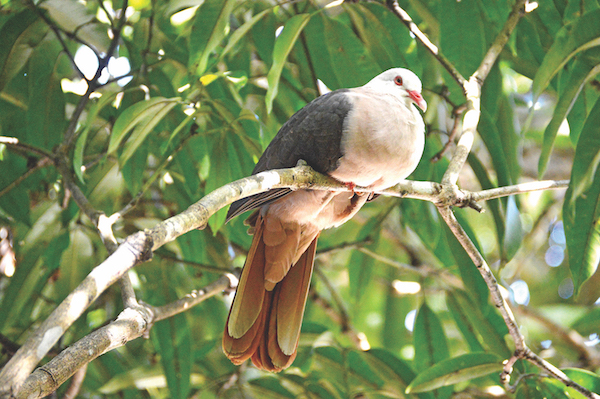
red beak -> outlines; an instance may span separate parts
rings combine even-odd
[[[427,108],[427,104],[425,100],[423,98],[421,94],[416,91],[408,91],[409,96],[420,109],[424,112],[425,112]]]

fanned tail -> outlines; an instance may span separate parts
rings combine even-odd
[[[256,219],[254,238],[240,280],[223,335],[223,349],[228,358],[235,364],[240,364],[250,358],[256,367],[268,371],[277,372],[289,367],[295,358],[305,306],[313,268],[317,237],[313,239],[306,250],[281,281],[275,284],[271,291],[265,287],[273,285],[265,283],[265,244],[263,238],[264,224],[261,216]]]

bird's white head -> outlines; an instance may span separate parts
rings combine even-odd
[[[399,96],[405,100],[408,104],[413,103],[419,107],[424,113],[427,108],[427,104],[421,95],[422,87],[421,81],[416,74],[409,70],[404,68],[392,68],[378,75],[366,84],[365,87],[373,87],[380,91]]]

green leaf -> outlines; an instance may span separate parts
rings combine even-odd
[[[511,357],[511,352],[505,342],[504,335],[508,332],[506,326],[500,316],[499,316],[495,307],[486,302],[486,306],[473,306],[473,302],[470,296],[464,291],[454,290],[452,293],[452,300],[456,303],[452,306],[458,306],[462,314],[466,316],[470,325],[482,339],[480,341],[487,350],[495,353],[504,358]]]
[[[390,352],[384,349],[375,348],[362,353],[365,360],[370,364],[372,369],[386,382],[381,390],[387,392],[391,392],[397,397],[405,397],[405,389],[415,377],[415,373],[409,364],[395,356]],[[418,397],[424,399],[430,399],[434,397],[431,393],[422,393],[418,395],[408,395],[411,397]]]
[[[184,314],[179,314],[158,323],[153,327],[154,341],[157,347],[164,373],[165,374],[171,398],[178,399],[184,399],[188,398],[190,390],[190,378],[193,359],[193,354],[190,327]]]
[[[570,267],[576,292],[587,279],[594,274],[600,261],[600,137],[597,130],[600,125],[600,98],[590,113],[582,130],[576,149],[569,187],[566,194],[563,209],[563,217]]]
[[[236,0],[205,0],[197,10],[192,26],[189,41],[190,60],[193,64],[195,71],[198,76],[202,76],[207,70],[209,57],[225,37],[228,24],[231,12],[236,3]]]
[[[27,9],[13,16],[0,28],[0,36],[2,39],[0,42],[0,91],[2,91],[6,85],[23,67],[29,59],[37,45],[41,42],[49,29],[48,25],[38,18],[34,11]]]
[[[407,67],[414,71],[418,64],[414,39],[410,35],[408,31],[396,16],[389,12],[387,8],[380,4],[374,3],[352,4],[344,3],[344,8],[348,13],[359,36],[377,63],[380,69],[384,70],[395,67]]]
[[[503,251],[507,261],[512,259],[521,245],[523,238],[523,231],[520,213],[515,200],[514,195],[508,198],[506,211],[505,234],[503,241]]]
[[[67,248],[63,251],[60,260],[60,274],[58,278],[55,282],[56,290],[56,299],[61,300],[65,298],[71,291],[81,283],[85,277],[92,269],[94,262],[93,256],[94,252],[93,244],[91,239],[82,228],[79,228],[70,230],[69,244]]]
[[[415,352],[415,365],[418,371],[423,371],[449,357],[449,352],[446,337],[441,322],[435,313],[424,302],[417,313],[413,332]],[[452,388],[441,388],[437,391],[436,396],[442,398],[449,398],[452,392]]]
[[[483,21],[484,20],[477,0],[464,0],[460,1],[443,1],[439,3],[438,20],[440,23],[440,46],[448,58],[464,76],[469,76],[477,69],[483,57],[485,50],[485,29]]]
[[[497,128],[495,119],[488,113],[486,109],[482,109],[481,116],[478,127],[478,132],[480,132],[482,138],[492,158],[492,162],[497,175],[498,186],[505,186],[511,184],[511,175],[504,147]]]
[[[140,146],[137,151],[133,153],[126,163],[120,167],[125,184],[131,195],[134,196],[138,194],[143,184],[143,178],[146,168],[149,151],[148,146]]]
[[[236,44],[264,17],[264,15],[272,11],[269,7],[263,11],[255,15],[232,33],[228,40],[226,45],[224,49],[219,54],[220,58],[222,58],[231,51]]]
[[[113,102],[120,91],[113,91],[112,93],[104,92],[101,98],[92,102],[92,105],[87,114],[86,120],[84,125],[85,127],[77,139],[73,156],[73,168],[76,175],[81,182],[84,183],[83,171],[82,169],[85,150],[89,133],[98,117],[99,113],[103,110],[105,106]]]
[[[444,360],[421,372],[416,377],[406,389],[406,393],[430,391],[442,387],[451,385],[502,371],[502,358],[495,354],[482,352],[465,354],[454,358]]]
[[[271,113],[274,98],[277,96],[279,82],[282,71],[288,56],[302,30],[311,18],[311,14],[298,14],[289,19],[285,24],[283,29],[280,33],[275,42],[273,53],[273,63],[270,69],[267,77],[268,85],[265,101],[268,113]]]
[[[595,307],[583,316],[576,320],[571,326],[571,328],[575,329],[582,335],[587,335],[599,332],[598,331],[598,327],[600,324],[600,307]]]
[[[177,105],[180,101],[180,97],[170,98],[156,97],[136,103],[125,110],[120,114],[114,125],[109,144],[107,155],[113,154],[118,149],[128,133],[132,131],[131,135],[127,141],[123,146],[123,152],[119,158],[119,162],[122,167],[152,131],[155,126],[167,115],[169,111]]]
[[[597,23],[600,19],[600,9],[587,13],[571,23],[561,28],[557,34],[553,43],[536,74],[532,84],[533,102],[535,103],[537,99],[549,84],[551,80],[566,63],[574,56],[578,53],[589,48],[600,45],[600,24]]]
[[[366,381],[371,385],[378,387],[382,386],[384,384],[384,380],[377,374],[374,371],[370,366],[369,363],[364,360],[362,356],[362,352],[356,351],[350,351],[347,355],[347,362],[351,371],[355,374],[360,377]]]
[[[6,191],[3,190],[15,182],[18,177],[23,175],[28,169],[27,160],[15,154],[7,153],[4,160],[0,161],[0,167],[4,170],[8,170],[12,173],[0,173],[0,190],[5,192],[0,198],[0,210],[14,219],[27,225],[31,224],[30,215],[30,206],[29,191],[23,182]]]
[[[327,87],[333,90],[341,88],[354,87],[362,85],[381,72],[368,48],[361,42],[352,29],[342,22],[329,18],[323,13],[318,13],[312,17],[305,30],[306,40],[312,65],[316,75]]]
[[[58,57],[63,51],[59,43],[49,43],[38,46],[31,56],[28,66],[29,80],[29,100],[27,112],[27,141],[37,146],[50,150],[59,143],[66,125],[65,114],[65,96],[61,87],[61,77],[55,73],[55,65]]]
[[[458,304],[453,291],[447,293],[447,297],[446,301],[448,309],[461,333],[467,342],[472,352],[481,352],[485,350],[481,343],[475,328],[471,322],[470,318],[467,315],[465,310]]]
[[[483,304],[488,303],[489,294],[489,290],[483,278],[472,260],[456,237],[445,223],[441,226],[446,235],[446,239],[450,250],[458,268],[465,287],[467,287],[471,298],[478,303]],[[481,251],[480,245],[477,242],[475,234],[472,230],[466,218],[461,212],[456,211],[455,216],[476,247]]]
[[[43,257],[48,246],[57,235],[65,233],[60,223],[61,210],[59,205],[55,202],[38,216],[31,228],[27,230],[19,237],[23,242],[18,249],[20,257],[15,273],[8,282],[8,286],[3,291],[3,296],[0,303],[0,328],[6,332],[12,325],[20,321],[27,323],[25,316],[21,314],[21,310],[41,293],[36,290],[39,279],[47,279],[44,267]]]
[[[261,397],[282,399],[281,398],[288,399],[286,398],[293,399],[298,397],[283,386],[279,380],[273,377],[264,377],[250,381],[250,384],[254,391],[256,391]]]
[[[223,130],[217,134],[208,137],[206,146],[210,149],[209,155],[210,165],[210,177],[206,182],[206,192],[210,192],[232,181],[242,178],[251,171],[254,164],[249,154],[245,149],[239,135],[232,132],[225,126]],[[224,223],[227,211],[227,207],[220,210],[209,219],[209,225],[213,233],[216,233]]]
[[[584,85],[600,72],[600,65],[597,65],[584,57],[579,57],[574,64],[568,82],[561,91],[556,105],[553,112],[551,120],[545,130],[541,154],[539,159],[538,170],[538,175],[543,176],[546,169],[550,156],[559,128],[567,116],[576,100]]]
[[[570,379],[582,386],[595,393],[600,393],[600,376],[588,370],[572,368],[562,370]],[[566,390],[571,397],[579,399],[585,399],[585,396],[578,391],[571,387],[567,387]]]
[[[503,249],[503,241],[505,233],[505,222],[501,206],[502,205],[500,199],[494,199],[486,201],[486,206],[491,212],[494,220],[499,247]],[[482,189],[486,189],[495,188],[496,186],[491,180],[486,167],[476,155],[472,152],[470,152],[468,158],[469,165],[475,174]]]

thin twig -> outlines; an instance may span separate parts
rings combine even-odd
[[[460,116],[464,113],[467,105],[463,104],[454,108],[452,113],[454,120],[452,129],[449,135],[448,134],[448,139],[442,149],[431,158],[431,162],[438,162],[448,150],[458,134],[460,130],[460,123],[461,121]]]
[[[9,184],[7,186],[0,190],[0,197],[4,196],[7,193],[20,184],[35,172],[40,169],[53,164],[49,158],[43,158],[38,160],[35,166],[31,167],[16,179]]]
[[[600,353],[587,346],[583,337],[576,331],[572,329],[568,329],[540,314],[529,307],[525,306],[520,306],[516,308],[517,312],[535,320],[544,326],[550,332],[556,336],[572,348],[579,354],[579,358],[584,361],[587,367],[597,368],[600,364]]]
[[[525,14],[525,6],[528,0],[517,0],[510,13],[503,27],[488,50],[476,72],[472,76],[482,83],[483,83],[509,39],[513,31],[516,27],[519,21]]]
[[[175,262],[182,263],[210,272],[225,274],[235,273],[235,269],[228,268],[215,266],[188,260],[182,259],[169,255],[164,251],[159,250],[155,252],[155,256],[156,255],[163,259],[168,260]]]
[[[467,80],[462,75],[455,67],[439,50],[418,27],[407,12],[399,6],[397,0],[388,0],[387,3],[388,8],[402,21],[415,36],[432,54],[449,73],[462,88]]]
[[[4,144],[18,151],[35,154],[41,157],[47,158],[54,161],[54,155],[46,150],[26,143],[21,142],[20,140],[14,137],[0,136],[0,144]]]
[[[239,278],[239,271],[232,273],[227,273],[214,282],[201,289],[195,290],[180,299],[165,305],[157,307],[151,307],[154,316],[153,323],[173,316],[183,312],[205,300],[229,288],[237,286]]]
[[[535,191],[540,191],[552,189],[562,189],[567,188],[569,184],[569,180],[546,180],[542,181],[535,181],[508,186],[484,190],[476,192],[472,192],[467,194],[470,200],[475,201],[486,201],[498,198]]]
[[[386,265],[394,267],[400,270],[419,274],[424,277],[437,276],[441,277],[444,281],[455,288],[464,289],[464,285],[460,279],[445,269],[436,269],[427,265],[423,264],[416,266],[396,261],[387,257],[380,255],[366,248],[358,248],[359,251]]]
[[[524,351],[526,347],[524,340],[508,304],[501,292],[498,284],[492,272],[486,262],[460,224],[449,207],[438,207],[438,211],[461,245],[465,250],[483,277],[490,291],[491,297],[495,307],[499,310],[501,314],[518,351]]]
[[[315,267],[315,273],[322,282],[327,289],[337,309],[340,316],[342,331],[347,331],[351,329],[349,319],[348,313],[344,304],[341,298],[327,277],[323,272],[319,266]]]

